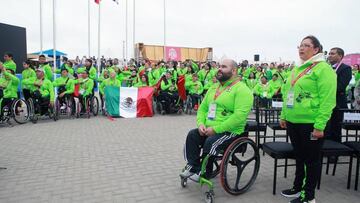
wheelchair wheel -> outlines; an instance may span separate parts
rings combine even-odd
[[[215,198],[214,192],[210,191],[206,192],[205,193],[205,202],[208,203],[213,203],[216,201],[214,200]]]
[[[242,137],[232,142],[227,149],[224,154],[223,159],[221,163],[220,169],[220,177],[221,183],[223,187],[226,192],[232,195],[238,195],[242,194],[248,190],[252,186],[255,181],[259,171],[260,164],[260,160],[259,151],[254,142],[248,138]]]
[[[91,105],[90,103],[91,107],[90,106],[91,110],[91,111],[94,116],[97,116],[99,111],[99,102],[97,97],[95,96],[93,96],[91,100]]]
[[[91,107],[91,100],[90,99],[86,99],[86,104],[85,109],[86,107],[85,112],[86,112],[86,116],[89,120],[90,117]]]
[[[54,121],[58,120],[60,116],[61,112],[60,113],[61,109],[60,102],[57,97],[54,104],[54,113],[53,111],[54,117]]]
[[[191,115],[192,111],[192,101],[190,96],[188,96],[186,101],[184,105],[185,111],[184,109],[185,113],[186,114],[187,114]]]
[[[29,110],[30,114],[30,121],[35,124],[35,122],[36,124],[38,120],[38,116],[36,114],[34,103],[33,99],[31,98],[29,98],[27,102],[28,102],[29,107],[30,111]]]
[[[74,102],[75,103],[73,98],[71,97],[69,98],[67,98],[66,101],[66,114],[68,118],[71,118],[73,113],[73,109],[75,108]]]
[[[12,115],[14,120],[19,124],[23,124],[27,122],[29,120],[30,114],[29,110],[30,110],[28,105],[26,101],[22,99],[16,99],[12,104],[11,111],[11,115]]]
[[[187,178],[180,177],[181,181],[181,187],[183,188],[187,187]]]
[[[80,118],[81,109],[81,105],[78,98],[76,98],[75,103],[76,109],[75,113],[76,111],[76,118]]]

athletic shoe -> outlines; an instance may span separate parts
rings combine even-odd
[[[283,190],[281,193],[282,196],[290,198],[295,198],[300,197],[300,191],[298,191],[293,188],[291,189]]]

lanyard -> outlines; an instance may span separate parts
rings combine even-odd
[[[340,62],[336,67],[335,71],[336,73],[338,69],[342,64],[342,62]]]
[[[317,65],[317,63],[313,63],[312,65],[308,67],[296,77],[295,81],[294,78],[294,72],[292,73],[291,86],[291,87],[295,87],[294,86],[298,80],[302,77],[308,72],[316,65]]]
[[[220,86],[220,84],[218,87],[214,96],[214,100],[215,100],[225,91],[229,89],[234,85],[240,81],[240,79],[238,79],[236,80],[230,84],[230,85],[226,87],[221,91],[219,90]]]

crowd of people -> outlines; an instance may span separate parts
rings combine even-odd
[[[11,100],[19,97],[18,88],[20,84],[23,97],[26,100],[32,96],[37,95],[42,102],[52,104],[54,103],[55,95],[54,87],[58,89],[58,97],[61,98],[77,94],[81,101],[83,97],[87,97],[94,93],[94,89],[98,88],[102,102],[104,95],[104,90],[106,86],[138,87],[151,86],[160,91],[159,99],[166,101],[163,110],[167,113],[171,112],[171,106],[177,104],[183,105],[179,96],[177,83],[180,76],[185,77],[185,89],[187,94],[191,97],[192,103],[191,107],[196,111],[202,98],[211,86],[217,83],[216,74],[219,65],[216,61],[204,62],[198,62],[191,60],[187,60],[182,62],[176,61],[150,61],[148,60],[136,61],[132,59],[126,64],[116,58],[114,59],[106,59],[102,56],[100,65],[97,69],[95,57],[87,58],[84,56],[81,60],[78,56],[73,60],[68,60],[65,56],[63,59],[63,64],[54,71],[44,55],[40,55],[37,65],[29,60],[23,62],[22,81],[15,77],[16,67],[11,53],[4,53],[4,62],[1,66],[0,88],[1,108],[9,104]],[[276,99],[282,100],[282,87],[285,83],[295,64],[273,63],[249,64],[247,59],[237,64],[237,73],[243,83],[259,98],[261,107],[269,107],[271,100]],[[346,89],[345,94],[349,97],[346,103],[351,101],[354,108],[360,108],[360,87],[359,83],[360,77],[359,65],[355,64],[352,68],[353,78],[349,85],[345,86]],[[61,76],[56,78],[55,73]],[[79,87],[75,88],[77,84]]]

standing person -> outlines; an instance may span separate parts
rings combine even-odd
[[[40,55],[39,58],[39,68],[43,70],[45,74],[45,78],[51,81],[53,81],[53,71],[49,64],[46,60],[46,59],[45,55]]]
[[[36,74],[34,70],[31,67],[31,62],[32,61],[28,60],[24,62],[23,61],[23,66],[24,70],[22,72],[22,80],[25,80],[31,78],[36,78]],[[26,101],[31,97],[31,93],[33,90],[31,85],[22,84],[22,87],[23,95]]]
[[[344,50],[340,48],[336,47],[330,50],[328,58],[329,63],[331,64],[337,75],[337,81],[336,102],[336,106],[333,110],[330,120],[325,132],[326,138],[337,142],[341,142],[341,134],[342,136],[341,129],[342,129],[341,124],[343,120],[343,114],[339,109],[348,109],[347,102],[346,89],[352,77],[352,72],[351,67],[341,62],[344,56]]]
[[[15,74],[16,72],[17,67],[15,62],[13,60],[13,54],[9,52],[8,52],[4,54],[4,61],[3,66],[8,70],[12,70]]]
[[[315,188],[319,178],[321,163],[320,157],[324,134],[324,130],[334,108],[336,104],[336,75],[333,69],[325,62],[322,50],[322,46],[317,38],[313,36],[307,36],[302,40],[298,51],[301,62],[300,66],[294,68],[290,74],[289,78],[284,87],[284,100],[281,115],[280,126],[287,129],[287,133],[290,137],[294,152],[296,163],[295,179],[292,188],[282,191],[282,195],[286,197],[296,197],[296,199],[291,200],[290,203],[296,203],[315,202]]]
[[[241,82],[237,76],[237,65],[235,61],[228,59],[226,59],[221,62],[216,77],[220,82],[210,88],[201,104],[197,113],[197,126],[198,128],[190,130],[186,139],[184,151],[187,164],[180,174],[181,177],[195,181],[199,181],[199,176],[201,165],[201,150],[203,155],[217,155],[218,152],[226,147],[230,143],[244,132],[247,118],[253,104],[253,98],[252,93],[246,85]]]

